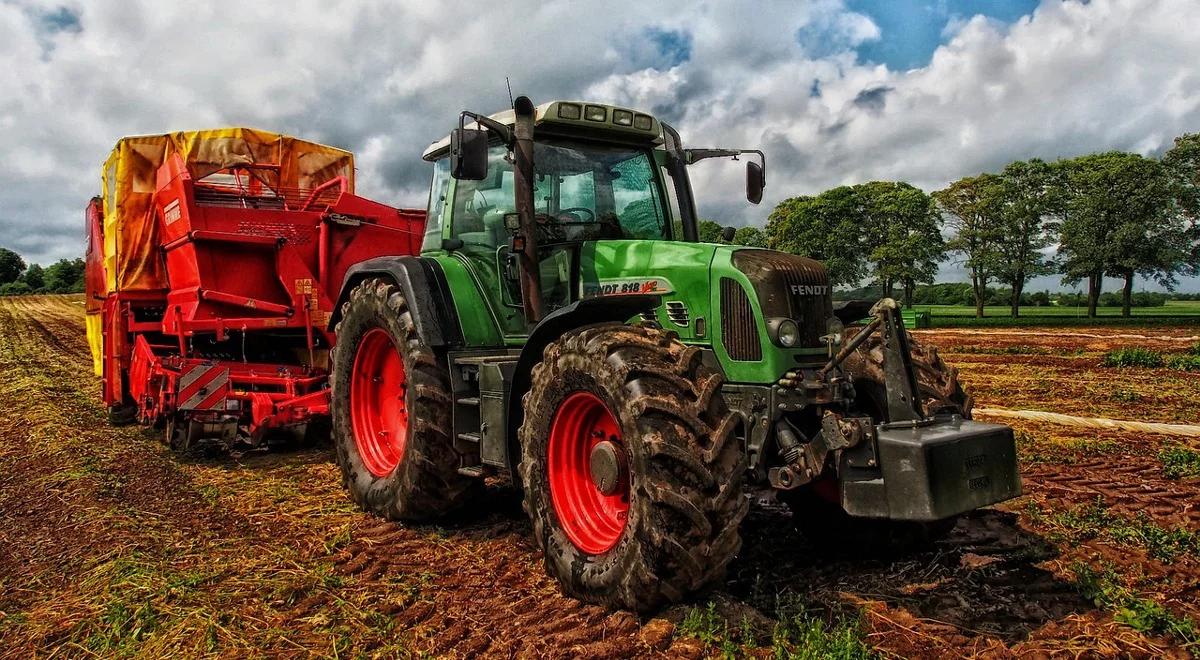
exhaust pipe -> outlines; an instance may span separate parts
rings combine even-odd
[[[533,139],[535,107],[527,96],[519,96],[514,103],[515,120],[514,125],[514,188],[515,204],[520,226],[520,245],[515,245],[520,267],[520,282],[525,318],[530,323],[536,323],[544,317],[539,267],[534,197],[534,150]]]

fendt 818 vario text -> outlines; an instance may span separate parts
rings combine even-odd
[[[684,148],[676,131],[650,115],[602,104],[558,102],[537,106],[521,96],[510,110],[490,117],[464,111],[455,130],[424,152],[434,171],[427,212],[398,210],[354,196],[352,156],[336,149],[241,128],[121,140],[105,168],[104,193],[89,208],[89,330],[111,418],[160,425],[173,447],[314,437],[330,427],[345,486],[363,509],[397,520],[427,521],[471,505],[491,475],[520,489],[548,569],[571,595],[610,606],[649,610],[717,584],[741,546],[739,527],[753,492],[772,493],[790,506],[811,539],[880,543],[927,539],[947,529],[958,514],[1020,494],[1012,430],[969,420],[971,404],[951,368],[906,333],[896,304],[887,298],[869,308],[834,305],[824,266],[811,259],[773,251],[697,242],[697,217],[687,169],[706,157],[746,157],[747,199],[761,201],[766,160],[755,150]]]

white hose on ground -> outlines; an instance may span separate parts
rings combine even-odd
[[[994,417],[1023,419],[1086,428],[1142,432],[1142,433],[1193,437],[1200,437],[1200,425],[1173,424],[1072,416],[1064,414],[1033,410],[1014,410],[1002,408],[975,407],[972,414]]]

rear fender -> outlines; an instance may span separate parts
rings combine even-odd
[[[328,329],[332,331],[340,320],[342,304],[349,300],[350,292],[363,281],[372,277],[385,277],[395,282],[401,289],[409,306],[417,331],[426,345],[438,348],[461,345],[463,341],[456,310],[442,268],[436,261],[415,256],[390,256],[371,259],[352,266],[344,276],[338,299],[329,323]]]
[[[566,333],[577,328],[604,323],[624,323],[643,312],[651,311],[661,305],[660,295],[632,295],[597,297],[583,299],[556,310],[545,317],[533,328],[519,356],[510,392],[507,415],[508,463],[514,475],[519,458],[518,431],[523,422],[524,412],[522,398],[531,386],[531,373],[534,366],[541,361],[546,347]]]

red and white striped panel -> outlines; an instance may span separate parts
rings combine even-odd
[[[189,367],[181,375],[177,384],[177,410],[224,410],[226,397],[229,387],[229,370],[218,366],[201,364]]]

